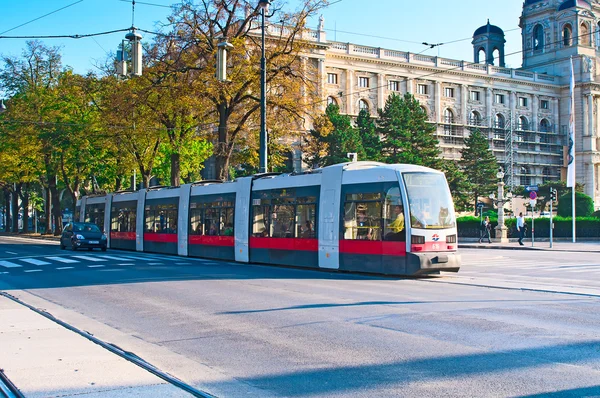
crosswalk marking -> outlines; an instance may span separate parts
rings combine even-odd
[[[82,256],[72,256],[72,257],[84,260],[95,262],[102,262],[107,260],[105,259],[92,256],[86,256],[80,255]]]
[[[44,265],[48,265],[52,263],[36,259],[31,258],[29,259],[23,259],[19,260],[33,265],[39,265],[37,266]]]
[[[9,261],[0,261],[0,266],[2,266],[7,268],[11,268],[22,267],[22,265],[16,264]]]
[[[88,268],[92,268],[105,267],[105,265],[103,264],[101,265],[89,265]]]
[[[103,256],[99,256],[99,257],[107,259],[112,260],[122,261],[127,260],[126,258],[122,257],[107,255],[101,255]]]
[[[24,272],[28,273],[35,272],[40,272],[43,270],[39,269],[34,269],[30,270],[25,270]]]
[[[77,263],[80,261],[68,258],[58,257],[44,257],[47,259],[64,263]]]
[[[57,267],[56,270],[64,270],[69,269],[73,269],[76,267],[68,266],[66,267]]]

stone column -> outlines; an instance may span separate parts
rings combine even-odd
[[[407,78],[406,81],[406,93],[414,94],[414,79],[410,78]]]
[[[469,115],[467,115],[467,111],[468,91],[468,86],[464,84],[460,86],[460,106],[461,118],[461,122],[464,126],[468,124],[468,119]]]
[[[434,94],[434,103],[436,119],[435,121],[438,123],[442,122],[443,123],[445,122],[443,118],[445,116],[441,113],[443,113],[441,109],[441,95],[442,97],[441,88],[441,84],[439,81],[435,81],[433,84],[434,91],[433,96]]]
[[[594,125],[594,102],[595,100],[593,95],[589,93],[588,98],[588,130],[590,145],[590,150],[595,152],[596,148],[595,136]]]
[[[345,81],[345,114],[353,114],[354,90],[354,84],[355,86],[354,77],[354,71],[349,69],[345,71],[346,78]]]
[[[534,95],[533,98],[532,110],[532,114],[530,130],[535,131],[539,131],[539,119],[538,121],[539,104],[540,100],[538,95]]]
[[[378,74],[378,79],[377,96],[378,102],[375,106],[375,111],[379,108],[383,108],[385,104],[385,98],[384,94],[387,87],[385,85],[385,76],[383,73],[379,73],[381,74]]]
[[[318,59],[318,65],[319,87],[319,93],[320,97],[324,100],[326,99],[326,94],[325,85],[327,78],[324,59]],[[322,101],[320,106],[322,111],[324,112],[327,105],[327,101]]]
[[[494,123],[494,119],[492,109],[493,100],[491,87],[487,87],[489,88],[486,88],[486,97],[485,101],[486,109],[486,118],[488,121],[488,127],[492,127]]]

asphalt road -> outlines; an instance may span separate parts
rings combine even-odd
[[[464,265],[460,273],[425,279],[386,278],[240,264],[119,251],[71,252],[59,251],[57,244],[0,237],[0,290],[29,297],[65,321],[130,350],[169,373],[221,397],[251,396],[380,397],[415,396],[600,396],[600,262],[597,254],[480,250],[463,250]]]

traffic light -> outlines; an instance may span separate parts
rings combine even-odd
[[[554,202],[557,201],[557,190],[551,188],[550,191],[551,200]]]

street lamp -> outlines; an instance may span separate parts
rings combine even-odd
[[[266,70],[265,47],[265,16],[268,11],[270,0],[259,0],[258,6],[261,10],[261,83],[261,95],[260,110],[261,114],[260,127],[260,138],[259,161],[259,173],[266,173],[268,169],[267,164],[267,142],[266,119]]]
[[[496,175],[498,182],[497,181],[498,188],[498,199],[496,200],[495,196],[492,192],[489,197],[497,204],[498,210],[498,224],[495,229],[496,231],[496,236],[495,240],[499,243],[508,243],[509,241],[507,235],[507,227],[505,226],[504,215],[504,206],[506,202],[511,200],[512,196],[512,192],[508,192],[505,198],[504,191],[504,180],[503,182],[504,173],[501,167]]]

